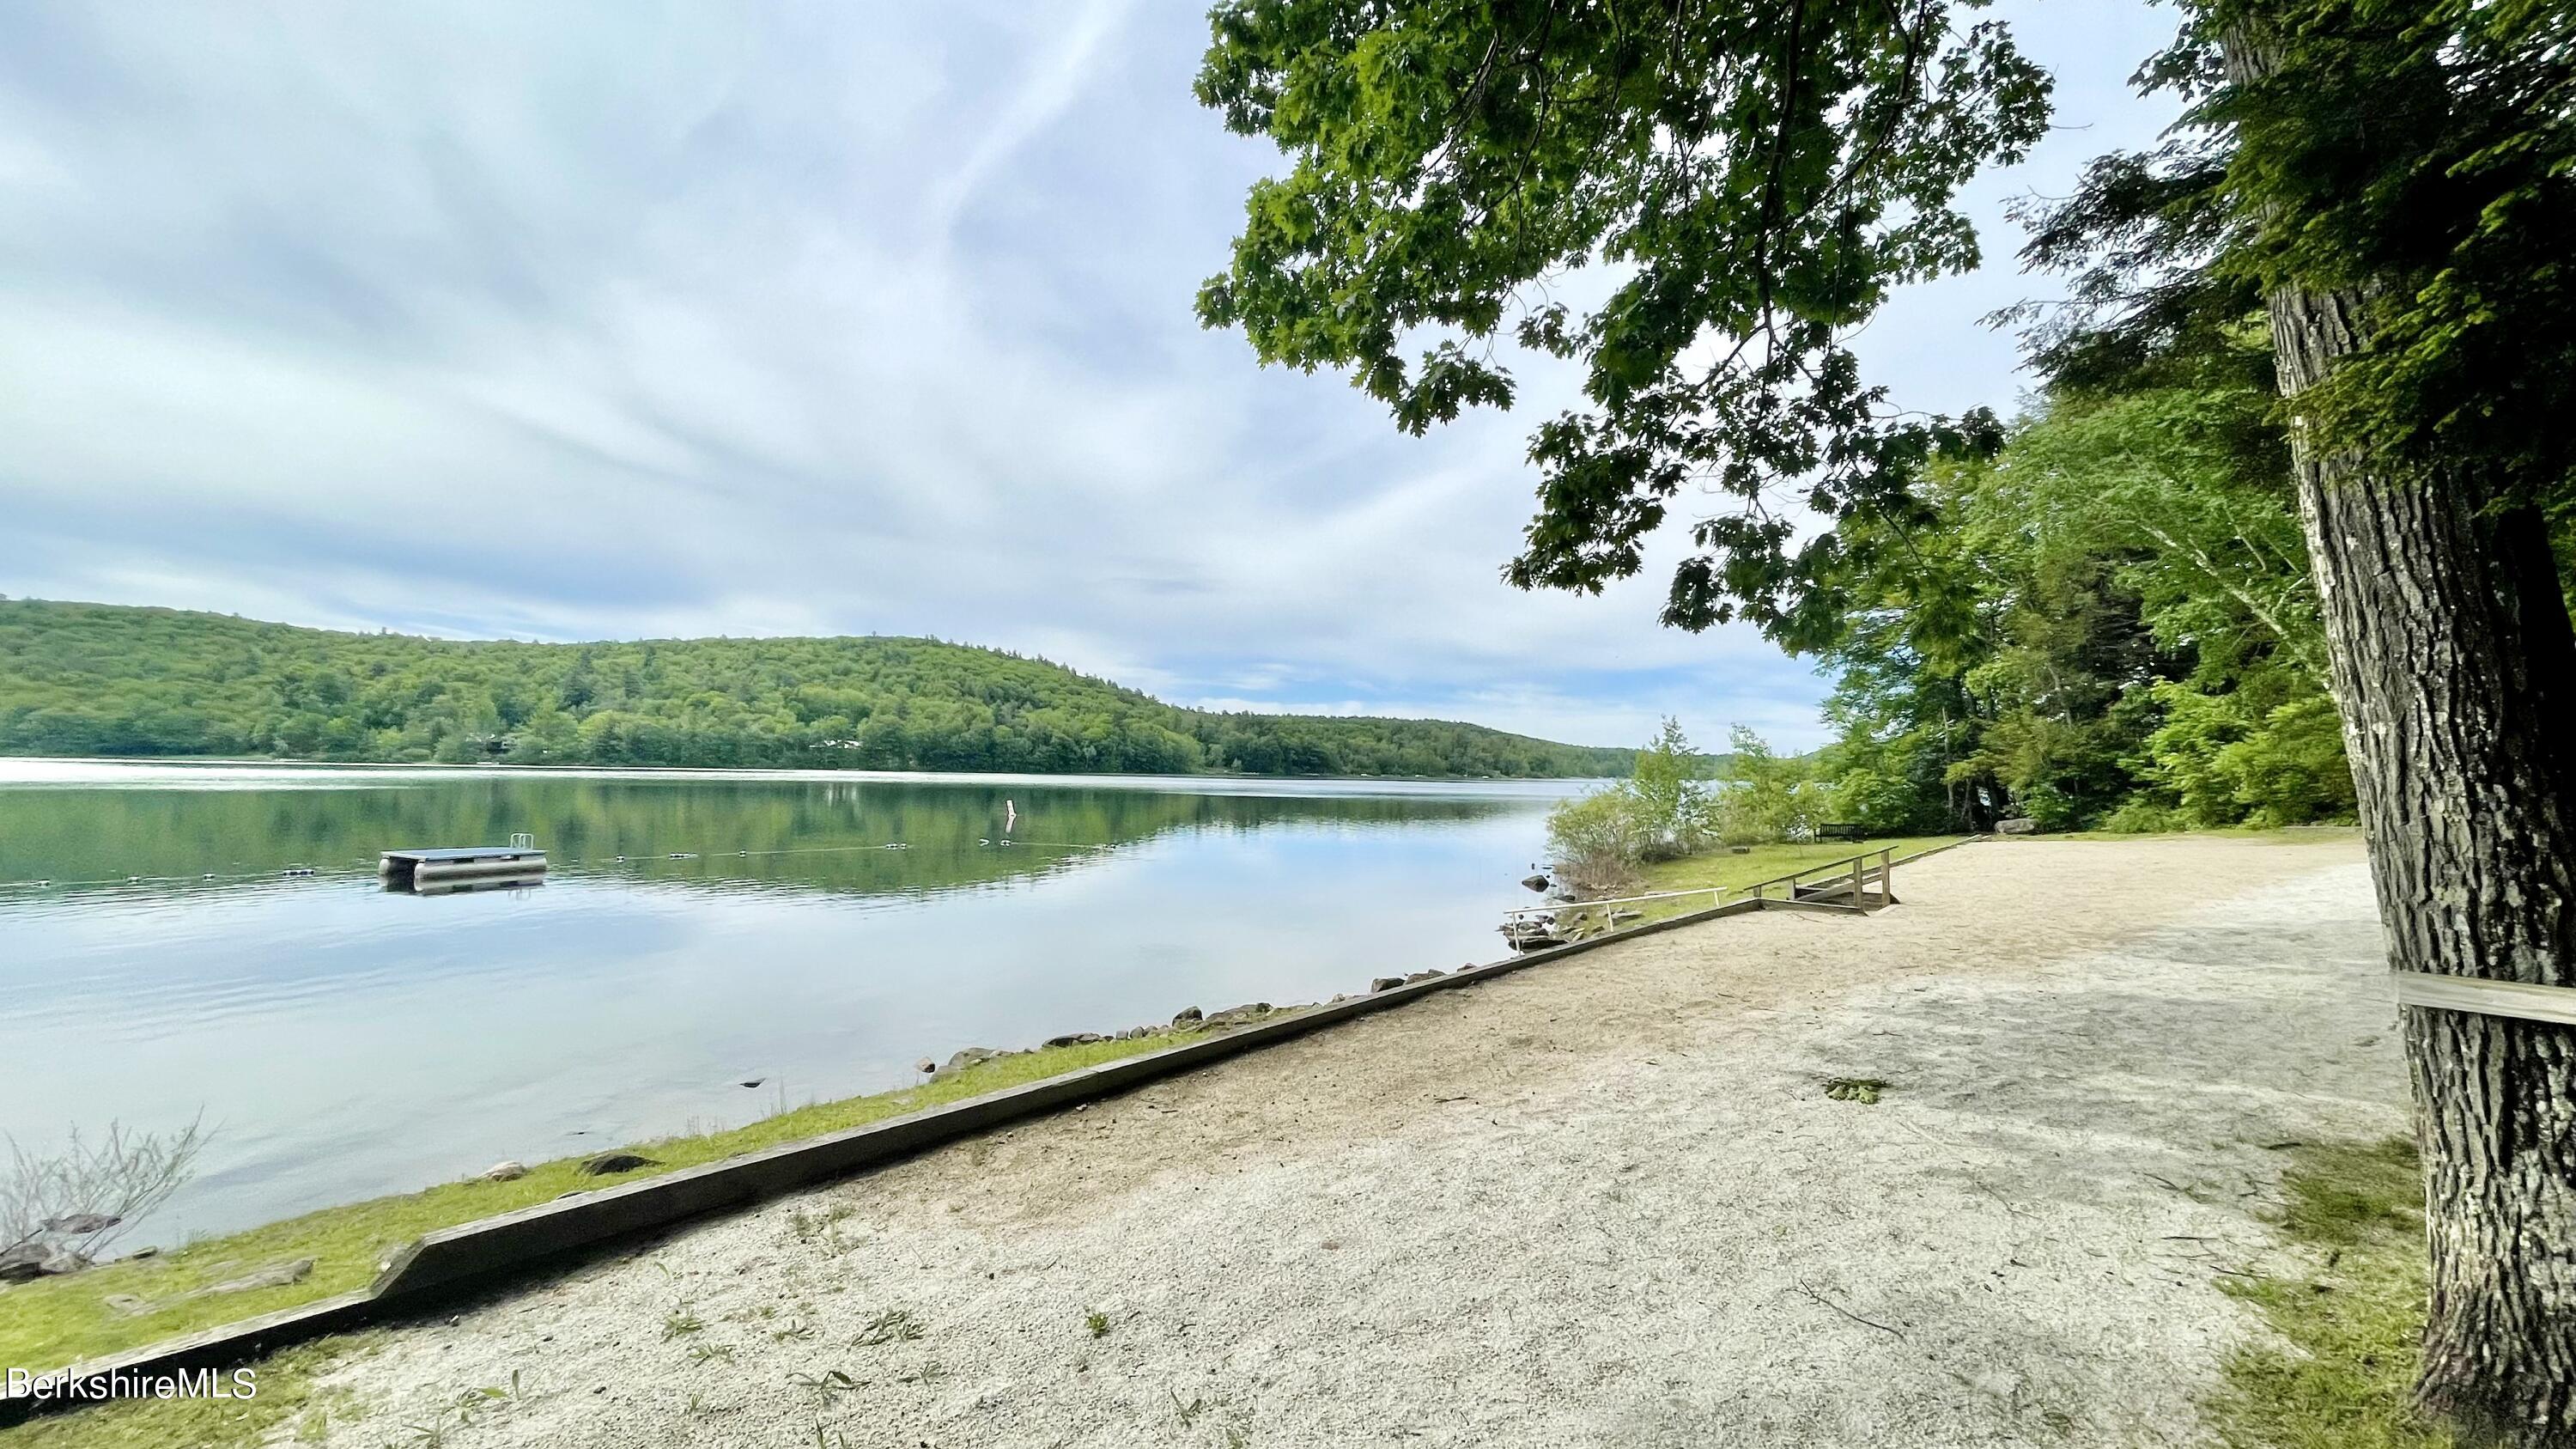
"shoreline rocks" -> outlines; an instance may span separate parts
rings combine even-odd
[[[117,1294],[106,1295],[100,1300],[110,1309],[129,1316],[143,1316],[203,1298],[290,1286],[302,1282],[314,1269],[316,1260],[310,1257],[274,1263],[239,1277],[160,1299],[147,1299],[135,1295]]]
[[[620,1151],[608,1153],[585,1161],[580,1169],[584,1174],[595,1176],[616,1175],[635,1171],[645,1167],[661,1165],[658,1161],[636,1153]]]

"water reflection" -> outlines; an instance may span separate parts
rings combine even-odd
[[[12,786],[0,765],[0,882],[57,881],[0,890],[0,1124],[31,1144],[113,1118],[151,1127],[205,1112],[221,1129],[205,1175],[145,1236],[235,1227],[300,1209],[684,1127],[747,1121],[777,1104],[900,1085],[914,1057],[1165,1019],[1183,1006],[1318,999],[1382,974],[1499,955],[1493,925],[1535,849],[1554,789],[1216,782],[509,776],[335,771],[197,773],[91,771]],[[488,844],[526,831],[548,849],[554,871],[543,888],[425,897],[378,890],[375,853],[390,846]]]

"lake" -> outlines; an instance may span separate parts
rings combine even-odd
[[[172,1129],[201,1114],[216,1133],[196,1179],[128,1245],[236,1229],[313,1208],[470,1175],[501,1159],[542,1160],[666,1134],[737,1125],[787,1107],[916,1082],[916,1059],[1166,1021],[1182,1008],[1313,1001],[1365,989],[1372,977],[1498,958],[1500,913],[1530,899],[1517,882],[1542,849],[1545,811],[1577,782],[1428,782],[294,767],[0,761],[0,1129],[37,1151],[74,1128]],[[530,832],[554,864],[546,885],[425,897],[382,889],[374,870],[382,848],[502,843]]]

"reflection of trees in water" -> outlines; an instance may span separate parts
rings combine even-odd
[[[1131,789],[842,782],[679,782],[579,779],[471,779],[414,786],[262,789],[49,789],[0,792],[0,880],[87,880],[264,871],[292,864],[372,869],[377,851],[390,847],[485,844],[530,831],[565,875],[620,875],[670,884],[860,892],[921,892],[1020,878],[1066,868],[1096,851],[1183,831],[1332,827],[1386,828],[1491,818],[1526,806],[1492,798],[1222,795]],[[1012,847],[998,846],[1006,799],[1019,809]],[[697,852],[696,860],[668,861],[671,852]]]

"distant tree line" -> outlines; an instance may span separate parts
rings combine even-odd
[[[924,639],[873,637],[678,640],[583,644],[460,641],[316,630],[178,610],[22,600],[0,602],[0,754],[101,756],[258,756],[335,761],[906,769],[964,771],[1547,777],[1625,774],[1631,751],[1563,745],[1465,724],[1414,720],[1217,713],[1180,708],[1039,659]]]

